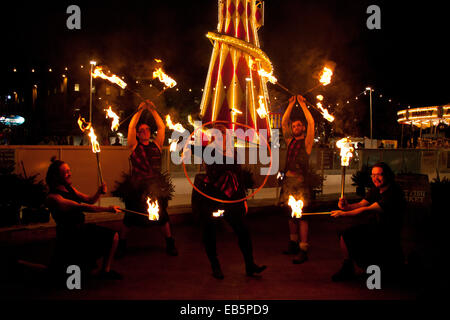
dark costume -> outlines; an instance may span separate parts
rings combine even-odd
[[[287,150],[286,162],[285,167],[285,172],[290,171],[294,173],[297,177],[284,177],[280,195],[280,202],[282,206],[286,207],[286,210],[291,217],[291,211],[288,205],[289,195],[292,195],[297,200],[301,199],[304,203],[303,212],[307,212],[311,199],[310,194],[311,194],[308,182],[309,166],[309,156],[306,151],[305,144],[305,139],[298,139],[293,138],[289,144]]]
[[[212,213],[220,209],[224,210],[223,219],[229,223],[238,237],[239,246],[244,258],[245,263],[247,270],[252,268],[254,265],[252,245],[249,230],[245,220],[246,209],[244,201],[233,203],[224,203],[207,198],[193,190],[193,203],[199,211],[199,216],[203,233],[203,241],[208,258],[213,268],[219,264],[217,256],[216,245],[216,228],[217,218],[212,217]],[[223,157],[223,164],[212,164],[206,166],[206,174],[197,174],[195,184],[198,189],[209,196],[222,200],[234,200],[243,199],[246,195],[246,187],[245,174],[239,164],[226,164],[226,157]],[[237,161],[235,156],[234,161]]]
[[[88,270],[93,268],[97,259],[108,255],[112,246],[113,239],[116,232],[110,229],[93,224],[85,224],[85,215],[80,209],[73,209],[69,211],[61,211],[50,207],[52,216],[56,223],[56,234],[57,238],[56,249],[56,266],[65,268],[69,265],[77,265]],[[60,195],[66,199],[81,203],[81,199],[76,194],[72,187],[66,186],[67,192],[59,190],[52,192]]]
[[[375,188],[371,189],[365,198],[370,204],[377,202],[383,211],[367,223],[353,226],[342,232],[342,236],[348,249],[350,259],[354,260],[360,267],[365,268],[370,265],[374,264],[379,266],[394,267],[399,266],[403,260],[401,245],[401,230],[404,211],[406,203],[403,192],[396,184],[392,184],[385,192],[381,193]]]
[[[125,213],[123,222],[127,227],[134,226],[143,226],[152,223],[163,225],[169,221],[169,216],[167,210],[169,198],[159,196],[151,195],[150,189],[156,190],[153,184],[157,182],[161,174],[161,151],[152,140],[147,146],[139,142],[130,157],[132,169],[131,179],[127,196],[125,199],[125,207],[130,210],[145,213],[147,213],[147,196],[156,197],[158,201],[159,209],[159,220],[154,222],[143,216],[130,213]],[[152,197],[151,201],[156,200]]]

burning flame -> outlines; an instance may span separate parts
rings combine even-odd
[[[344,138],[336,142],[336,146],[340,149],[341,163],[342,166],[349,166],[349,163],[350,159],[353,155],[353,153],[352,153],[354,149],[351,145],[351,140],[347,138]]]
[[[258,73],[260,76],[268,79],[268,81],[274,84],[278,81],[277,78],[273,76],[273,72],[269,73],[266,71],[262,69],[261,68],[258,72]]]
[[[111,106],[107,109],[105,109],[106,113],[106,118],[113,118],[113,120],[111,126],[111,130],[113,131],[117,131],[119,127],[119,118],[117,114],[112,111]]]
[[[152,200],[148,197],[147,196],[148,214],[149,220],[150,220],[154,221],[159,220],[159,208],[158,201],[156,200],[153,202],[150,201]]]
[[[333,115],[329,114],[328,110],[322,107],[322,104],[319,102],[317,102],[317,106],[321,111],[323,117],[330,122],[333,122],[334,120],[335,119]]]
[[[96,67],[92,73],[92,76],[95,78],[99,77],[103,79],[107,80],[118,85],[123,89],[128,85],[121,79],[116,75],[109,76],[104,73],[101,66],[96,66]]]
[[[160,81],[167,87],[172,88],[176,86],[177,84],[175,80],[171,78],[166,74],[162,71],[162,68],[159,68],[153,72],[153,78],[159,78]]]
[[[319,81],[325,86],[329,84],[331,82],[331,78],[333,74],[333,71],[330,69],[326,67],[325,66],[322,72],[321,77]]]
[[[264,96],[259,96],[259,103],[260,107],[256,110],[259,116],[263,119],[267,116],[267,112],[264,101]]]
[[[155,58],[154,60],[158,63],[162,63],[162,60],[158,59]]]
[[[82,131],[82,132],[86,132],[88,129],[89,131],[88,137],[89,136],[91,141],[92,151],[93,153],[97,153],[100,152],[100,146],[98,142],[93,128],[91,124],[91,123],[85,121],[85,119],[80,117],[79,115],[78,124],[79,126]]]
[[[218,217],[222,217],[224,212],[224,210],[220,210],[220,209],[217,211],[212,213],[212,216],[217,218]]]
[[[304,205],[302,200],[296,200],[291,194],[289,197],[288,205],[291,207],[292,211],[292,217],[295,218],[301,218],[302,214],[303,205]]]
[[[169,138],[170,150],[170,152],[175,152],[176,150],[177,145],[178,141],[178,139],[173,139]]]
[[[324,98],[323,95],[317,95],[316,97],[318,101],[323,101]]]
[[[182,133],[186,130],[182,125],[181,123],[177,123],[174,125],[171,119],[170,115],[167,115],[166,118],[166,122],[169,129],[177,131],[181,133]]]

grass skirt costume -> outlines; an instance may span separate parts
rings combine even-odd
[[[147,197],[150,197],[151,201],[158,200],[159,212],[159,220],[155,221],[151,221],[146,217],[141,215],[130,213],[125,213],[123,223],[127,226],[145,226],[154,224],[163,225],[167,222],[169,222],[169,216],[167,210],[169,200],[171,200],[174,192],[174,188],[169,173],[166,172],[162,173],[155,173],[153,177],[142,178],[140,177],[127,174],[123,174],[122,182],[116,182],[117,186],[115,190],[112,192],[113,196],[119,197],[125,204],[126,209],[147,214]]]

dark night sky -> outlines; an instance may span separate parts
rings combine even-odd
[[[370,84],[404,105],[428,105],[449,103],[448,76],[450,70],[445,43],[448,39],[449,30],[444,2],[430,1],[420,3],[407,1],[384,1],[266,0],[265,5],[265,24],[259,31],[262,48],[272,60],[277,78],[286,86],[300,92],[314,86],[317,82],[312,75],[320,69],[326,60],[335,61],[336,67],[333,82],[327,89],[334,102],[355,96]],[[37,1],[33,4],[18,1],[2,4],[1,31],[3,58],[1,66],[2,74],[10,71],[13,67],[43,65],[87,64],[91,57],[115,70],[127,69],[132,76],[144,76],[151,73],[153,57],[163,59],[166,71],[176,79],[181,87],[201,88],[204,84],[212,47],[205,35],[209,31],[215,31],[217,23],[217,0],[175,1],[149,1],[140,2],[126,1],[69,1],[51,2]],[[371,3],[381,6],[382,30],[367,30],[366,25],[366,9]],[[81,8],[81,30],[66,30],[66,7],[71,4],[78,4]]]

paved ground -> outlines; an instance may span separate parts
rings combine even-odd
[[[288,235],[287,220],[278,213],[275,207],[252,207],[248,216],[253,239],[255,260],[259,264],[265,264],[269,268],[259,277],[252,278],[245,275],[242,257],[238,248],[236,237],[225,222],[218,227],[218,253],[226,279],[218,281],[212,277],[208,261],[202,247],[199,229],[196,223],[185,214],[183,219],[177,219],[173,226],[176,243],[180,253],[178,257],[169,257],[164,252],[164,240],[157,228],[137,229],[131,234],[129,254],[123,258],[114,262],[113,268],[123,274],[125,278],[120,281],[111,281],[92,279],[84,283],[82,290],[57,289],[49,286],[45,272],[29,267],[16,267],[0,277],[0,299],[13,299],[66,300],[95,299],[122,300],[126,299],[141,300],[290,300],[405,300],[416,299],[421,293],[413,279],[405,276],[406,281],[401,284],[389,284],[382,281],[382,290],[368,290],[364,279],[347,283],[334,283],[330,281],[331,275],[340,267],[341,259],[336,233],[338,225],[328,216],[316,216],[311,219],[310,260],[302,265],[291,264],[291,257],[281,254],[287,245]],[[50,227],[44,235],[31,241],[25,237],[20,241],[3,242],[3,249],[21,259],[47,265],[51,257],[54,244],[53,231]],[[116,229],[121,225],[119,220],[100,223]]]

